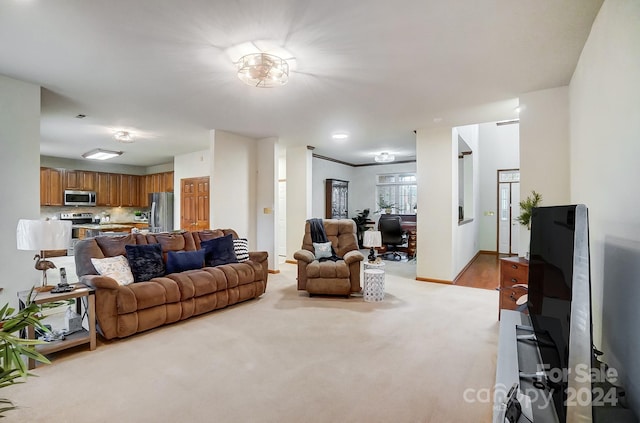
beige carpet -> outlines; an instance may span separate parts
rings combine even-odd
[[[361,297],[348,299],[310,297],[296,290],[295,266],[286,264],[281,274],[270,276],[267,292],[261,298],[122,340],[99,343],[95,352],[81,346],[70,353],[53,356],[53,365],[38,367],[27,383],[1,389],[0,396],[9,398],[21,408],[7,413],[6,422],[383,422],[491,422],[492,405],[487,402],[466,402],[462,396],[466,389],[490,389],[494,383],[498,328],[497,317],[498,293],[493,291],[419,282],[399,275],[409,273],[407,267],[387,266],[385,302],[365,303]]]

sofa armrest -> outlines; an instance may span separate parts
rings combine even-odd
[[[249,258],[250,260],[255,262],[260,263],[268,259],[268,253],[265,251],[251,251],[247,254],[249,254]]]
[[[356,250],[353,250],[346,253],[343,258],[346,264],[350,264],[359,261],[363,261],[364,257],[360,252]]]
[[[315,255],[311,252],[307,250],[303,249],[301,249],[294,253],[294,257],[296,260],[300,260],[305,262],[306,263],[312,263],[315,259]]]
[[[118,289],[120,286],[117,281],[111,278],[106,276],[96,275],[85,275],[80,277],[79,282],[96,289],[98,288],[105,289]]]

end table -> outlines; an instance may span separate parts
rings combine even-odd
[[[76,309],[77,313],[84,317],[86,316],[88,321],[88,330],[84,329],[65,336],[63,340],[47,342],[46,344],[40,344],[35,346],[36,350],[41,354],[46,355],[80,345],[88,343],[91,351],[96,348],[95,298],[95,290],[82,284],[76,284],[74,291],[62,293],[42,292],[34,292],[32,300],[37,304],[43,304],[72,299],[76,299]],[[22,291],[18,293],[20,310],[25,308],[28,297],[29,291]],[[26,336],[27,339],[36,339],[35,334],[35,330],[33,326],[28,326]],[[29,357],[28,362],[28,369],[33,369],[36,365],[36,361]],[[84,314],[81,312],[84,306]]]

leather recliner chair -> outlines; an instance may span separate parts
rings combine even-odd
[[[364,258],[358,249],[356,224],[352,219],[324,219],[323,224],[328,239],[331,243],[336,255],[342,259],[334,262],[330,260],[320,261],[315,257],[309,223],[307,220],[301,250],[297,251],[294,255],[298,265],[298,290],[306,290],[311,295],[341,295],[349,297],[352,292],[360,292],[360,263]]]

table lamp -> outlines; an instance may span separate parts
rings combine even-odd
[[[47,285],[47,279],[46,270],[57,267],[51,261],[45,260],[45,251],[67,249],[71,243],[72,224],[71,221],[52,220],[34,220],[20,219],[17,228],[17,250],[38,251],[34,258],[36,261],[35,268],[43,272],[42,286],[36,289],[39,291],[47,291],[53,288]]]
[[[374,247],[381,247],[382,245],[381,232],[379,231],[369,230],[364,232],[363,237],[363,246],[369,248],[370,248],[370,253],[367,259],[371,262],[375,261],[376,257],[375,256],[375,252]]]

